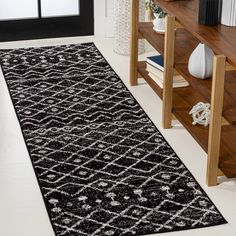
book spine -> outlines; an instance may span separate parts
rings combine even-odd
[[[148,77],[151,77],[154,82],[156,82],[157,85],[162,89],[163,89],[163,80],[162,80],[158,77],[155,75],[151,73],[147,74],[150,76]]]
[[[149,59],[147,59],[147,63],[151,64],[153,66],[158,69],[162,71],[164,71],[164,68],[158,64]]]
[[[146,70],[152,73],[157,75],[159,77],[163,78],[164,73],[162,73],[164,72],[155,67],[147,63],[147,65]]]
[[[185,87],[189,86],[189,83],[180,75],[176,75],[178,76],[174,76],[173,81],[173,86],[174,88]],[[160,88],[163,88],[163,78],[160,78],[160,77],[156,75],[151,72],[149,72],[148,75],[157,83]]]

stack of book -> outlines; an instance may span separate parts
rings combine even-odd
[[[146,64],[146,69],[149,74],[150,77],[157,83],[160,88],[163,88],[164,69],[164,60],[162,56],[160,55],[155,56],[147,57]],[[179,74],[174,70],[173,85],[174,88],[182,87],[186,87],[189,86],[189,83]]]

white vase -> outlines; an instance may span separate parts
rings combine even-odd
[[[159,18],[159,16],[155,16],[157,17],[153,20],[153,24],[154,26],[153,28],[156,32],[163,33],[165,32],[165,18]]]
[[[213,61],[214,55],[213,51],[209,47],[204,44],[200,43],[195,49],[192,53],[189,59],[188,66],[189,73],[193,76],[200,79],[205,79],[211,77],[213,72]]]
[[[236,0],[222,0],[222,5],[221,20],[221,24],[223,24],[229,26],[236,26]]]
[[[115,42],[114,45],[114,51],[119,54],[122,55],[129,55],[130,53],[130,49],[131,27],[131,5],[132,1],[128,0],[114,0],[114,10],[115,14],[114,19],[115,24],[114,37]],[[145,21],[145,0],[140,0],[139,16],[139,20],[141,21]],[[143,53],[145,51],[145,47],[144,40],[139,40],[139,54]]]

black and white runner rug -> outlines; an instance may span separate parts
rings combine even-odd
[[[0,51],[1,64],[36,174],[56,236],[88,236],[139,235],[205,227],[227,223],[223,217],[153,124],[122,82],[97,49],[93,43],[86,44],[24,49],[4,50]]]

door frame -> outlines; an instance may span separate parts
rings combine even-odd
[[[52,17],[42,18],[40,8],[38,14],[38,18],[17,20],[6,20],[0,21],[0,42],[11,41],[31,39],[51,38],[62,37],[77,36],[94,35],[94,0],[80,0],[80,15],[76,16]],[[89,11],[83,11],[83,9],[89,9]],[[40,4],[40,0],[38,0],[39,6]]]

